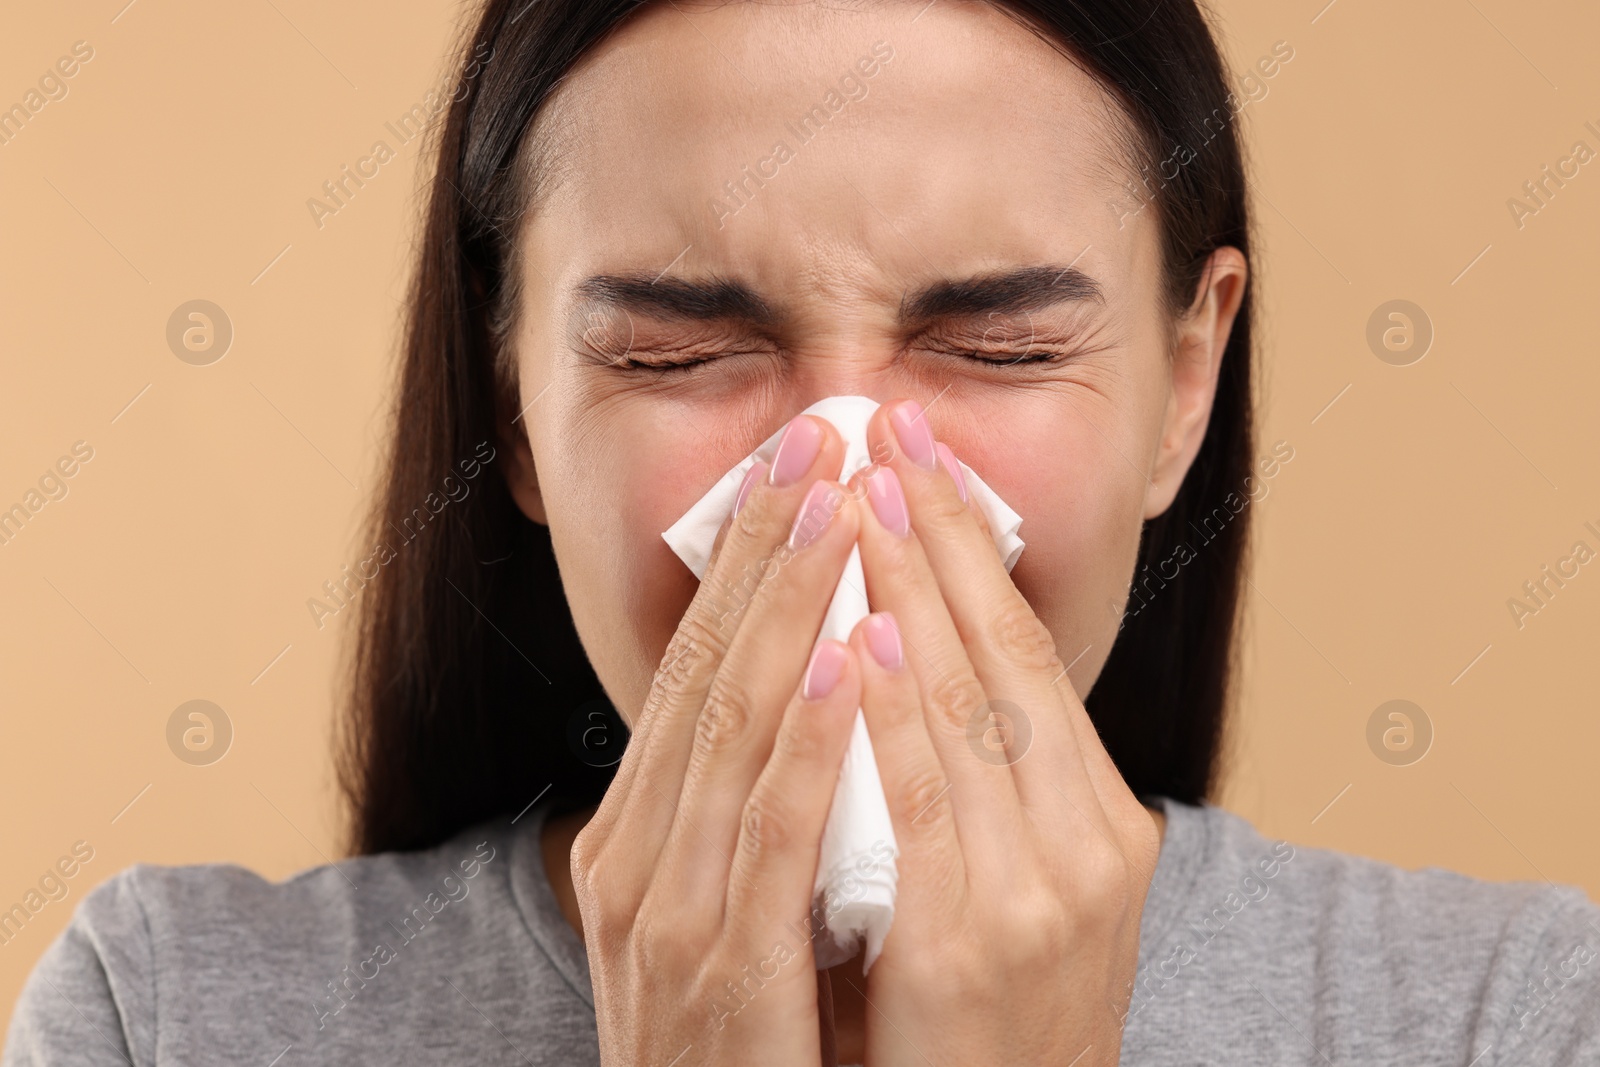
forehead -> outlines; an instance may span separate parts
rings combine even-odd
[[[656,4],[634,16],[570,72],[540,122],[549,176],[528,229],[532,250],[567,280],[597,271],[658,270],[729,273],[784,287],[898,296],[907,278],[1021,263],[1067,262],[1082,253],[1112,285],[1149,254],[1154,213],[1134,209],[1126,121],[1101,86],[1063,53],[989,4],[952,0],[839,7],[783,0],[775,3]]]

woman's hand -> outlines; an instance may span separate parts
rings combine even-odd
[[[876,610],[850,636],[862,668],[863,705],[900,850],[896,917],[867,984],[866,1065],[985,1064],[1115,1064],[1137,959],[1141,911],[1160,846],[1154,819],[1125,786],[1072,687],[1049,632],[1011,581],[980,510],[963,501],[953,456],[935,441],[919,406],[906,402],[879,408],[868,435],[878,465],[851,478],[850,491],[867,474],[860,543],[868,596]],[[879,657],[892,662],[897,627],[904,665],[886,669]],[[1011,727],[999,746],[990,710]]]
[[[798,415],[772,460],[780,485],[768,485],[760,463],[734,520],[720,531],[705,578],[667,649],[612,786],[571,849],[571,867],[593,983],[602,1062],[610,1065],[769,1064],[815,1067],[821,1060],[817,971],[802,923],[810,908],[821,834],[860,699],[860,669],[853,651],[839,641],[813,642],[858,533],[861,513],[837,481],[816,481],[843,466],[843,441],[826,421]]]

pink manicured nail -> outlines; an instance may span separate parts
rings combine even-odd
[[[842,675],[847,653],[846,645],[832,639],[825,639],[816,644],[805,674],[801,693],[806,700],[817,700],[825,697],[834,690]]]
[[[742,508],[753,485],[766,469],[767,465],[763,461],[757,460],[750,468],[745,475],[738,492],[732,514],[736,516]]]
[[[899,404],[891,411],[890,420],[899,444],[913,463],[925,470],[934,470],[937,463],[933,435],[921,406],[914,400],[908,400]]]
[[[818,480],[812,486],[805,498],[796,517],[788,543],[789,549],[799,551],[817,539],[826,529],[833,516],[842,505],[842,501],[836,500],[837,492],[830,483],[824,480]]]
[[[804,416],[796,416],[789,424],[780,440],[770,473],[770,484],[776,487],[788,486],[799,480],[810,468],[819,453],[823,440],[823,431],[816,421]]]
[[[889,612],[878,612],[868,616],[863,626],[868,647],[876,661],[886,669],[896,670],[903,666],[903,647],[897,624]]]
[[[901,485],[895,472],[890,467],[875,467],[867,478],[868,497],[877,518],[883,526],[900,537],[908,536],[910,529],[907,502]]]
[[[962,502],[968,502],[968,491],[964,476],[953,452],[944,442],[937,442],[936,447],[941,462],[955,483]]]

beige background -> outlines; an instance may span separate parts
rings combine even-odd
[[[9,508],[80,439],[95,455],[0,553],[0,910],[18,902],[79,839],[95,856],[0,954],[0,1019],[35,961],[91,886],[131,863],[239,862],[275,879],[335,855],[339,828],[327,751],[336,671],[351,612],[316,629],[305,601],[364,553],[355,526],[374,480],[420,181],[418,142],[402,146],[384,128],[441,83],[458,10],[437,0],[352,10],[300,0],[220,5],[184,0],[15,6],[0,37],[0,107],[19,100],[80,39],[95,55],[0,153],[0,381],[0,508]],[[1263,450],[1284,439],[1296,452],[1260,502],[1243,699],[1223,801],[1269,834],[1413,866],[1442,865],[1489,879],[1547,878],[1600,892],[1600,853],[1594,849],[1600,562],[1590,563],[1519,630],[1506,602],[1581,539],[1600,552],[1600,490],[1595,309],[1600,162],[1590,163],[1519,229],[1506,202],[1581,139],[1600,152],[1599,8],[1588,2],[1231,0],[1219,4],[1229,60],[1241,71],[1283,40],[1295,51],[1244,113],[1256,181],[1264,303]],[[207,367],[179,361],[164,338],[173,309],[197,297],[220,304],[237,331],[227,356]],[[1427,356],[1409,367],[1381,363],[1365,341],[1368,316],[1397,297],[1422,306],[1437,332]],[[208,767],[181,763],[165,740],[169,715],[196,697],[220,704],[236,732],[226,757]],[[1427,757],[1407,767],[1384,763],[1367,744],[1368,717],[1391,698],[1419,704],[1436,732]],[[305,202],[381,138],[398,154],[319,230]]]

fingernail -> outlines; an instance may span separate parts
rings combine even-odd
[[[737,494],[732,514],[736,516],[742,508],[753,485],[768,467],[763,461],[757,460],[750,468],[745,475]]]
[[[956,485],[960,498],[964,502],[968,502],[968,491],[964,476],[953,452],[944,442],[937,442],[936,447],[940,460]]]
[[[886,611],[868,615],[864,628],[867,644],[875,660],[886,669],[896,670],[903,666],[903,647],[897,624],[892,615]]]
[[[816,421],[804,416],[797,416],[788,424],[774,458],[769,481],[772,486],[781,487],[793,484],[806,474],[819,453],[823,439],[823,431]]]
[[[836,492],[828,481],[818,480],[807,493],[795,520],[788,543],[789,549],[798,551],[813,542],[827,527],[833,515],[842,503],[834,499]]]
[[[907,400],[895,406],[891,413],[890,420],[899,444],[911,461],[919,467],[928,471],[934,470],[937,462],[932,432],[921,406],[914,400]]]
[[[802,693],[805,700],[816,700],[826,697],[836,686],[842,675],[846,657],[846,646],[834,639],[825,639],[816,644],[803,680]]]
[[[901,484],[892,468],[878,467],[867,478],[868,498],[880,524],[901,538],[908,536],[910,529],[907,503]]]

